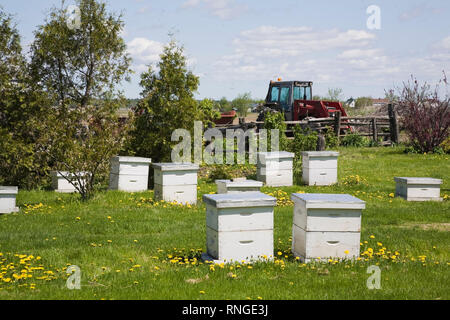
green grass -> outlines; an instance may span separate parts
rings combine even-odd
[[[340,149],[339,168],[340,185],[328,187],[313,187],[263,188],[263,192],[272,193],[276,191],[281,203],[287,205],[275,208],[275,262],[254,264],[251,270],[247,265],[215,266],[213,271],[209,265],[199,263],[201,251],[205,251],[205,208],[200,202],[198,207],[155,206],[151,201],[153,192],[134,194],[115,192],[99,193],[90,203],[80,203],[76,195],[63,195],[41,191],[20,192],[18,198],[20,213],[0,217],[0,268],[10,264],[3,278],[17,274],[27,265],[45,268],[32,272],[34,277],[6,283],[0,278],[0,299],[264,299],[449,299],[450,207],[450,201],[417,203],[394,198],[390,194],[395,191],[394,176],[429,176],[443,179],[442,196],[450,194],[450,163],[447,155],[404,155],[401,148],[376,148],[356,149]],[[350,193],[366,201],[368,206],[363,212],[361,239],[364,241],[361,252],[370,247],[377,251],[379,242],[390,252],[386,258],[375,256],[367,261],[345,262],[328,262],[304,265],[296,261],[289,252],[293,209],[288,200],[290,194],[297,191],[317,193]],[[67,276],[65,272],[66,265],[78,265],[82,272],[82,290],[68,290],[65,285]],[[381,269],[381,290],[367,290],[367,266],[378,264]],[[215,185],[201,182],[198,196],[215,191]],[[195,265],[172,263],[175,257],[199,260]],[[357,175],[366,183],[357,185],[343,184],[352,175]],[[29,261],[21,261],[15,254],[32,255]],[[391,257],[396,252],[400,253],[394,261]]]

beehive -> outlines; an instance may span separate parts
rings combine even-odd
[[[265,185],[274,187],[289,186],[293,186],[293,160],[295,155],[292,153],[282,151],[280,152],[272,152],[258,153],[257,172],[257,180],[265,183]]]
[[[146,191],[148,187],[149,166],[151,162],[151,159],[138,157],[120,157],[118,156],[111,159],[111,166],[109,188],[111,190],[116,190],[128,192],[135,192]]]
[[[210,195],[204,195],[203,200],[206,206],[206,222],[207,254],[203,256],[203,259],[213,261],[217,263],[237,261],[243,261],[250,262],[262,259],[270,259],[273,254],[273,216],[276,199],[259,192],[243,192],[241,193],[234,193]]]
[[[66,178],[67,178],[74,181],[74,183],[84,185],[85,181],[83,177],[87,174],[85,173],[77,173],[77,176],[81,178],[81,181],[76,180],[76,179],[75,175],[69,172],[59,171],[61,172],[55,171],[51,171],[50,174],[51,174],[52,182],[51,186],[54,191],[60,193],[73,193],[78,192],[74,185],[67,180]]]
[[[162,200],[171,202],[174,201],[185,204],[197,204],[197,176],[199,168],[198,164],[186,163],[157,163],[153,164],[154,172],[154,178],[155,200]]]
[[[20,211],[19,210],[19,209],[16,205],[16,197],[18,193],[18,187],[10,187],[0,186],[0,214],[7,214]]]
[[[359,257],[360,243],[361,217],[362,210],[365,209],[365,202],[350,195],[334,194],[293,194],[291,197],[294,203],[292,249],[294,256],[299,257],[301,261],[308,262],[318,258],[325,259],[351,259]]]
[[[395,195],[398,197],[402,197],[408,201],[442,201],[442,198],[440,196],[440,186],[442,183],[441,179],[428,178],[406,177],[395,177],[394,179],[396,183],[396,191]]]
[[[339,153],[331,151],[315,152],[309,151],[311,152],[302,152],[302,174],[303,180],[306,185],[313,186],[315,185],[320,186],[324,186],[336,184],[338,181],[337,169],[338,167],[338,159]]]
[[[217,190],[217,194],[233,193],[240,192],[258,192],[263,185],[261,181],[248,180],[244,178],[237,178],[239,179],[227,180],[216,180]]]

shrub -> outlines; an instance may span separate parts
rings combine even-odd
[[[333,149],[338,147],[339,145],[339,139],[334,132],[333,128],[329,127],[328,127],[325,132],[324,137],[325,135],[326,148],[329,149]]]
[[[199,115],[197,120],[201,120],[205,126],[209,126],[209,125],[213,126],[215,120],[220,119],[221,116],[219,111],[216,109],[216,105],[212,99],[203,99],[198,103],[197,110]]]
[[[232,178],[231,167],[232,166],[222,165],[217,165],[213,166],[212,170],[208,177],[209,182],[213,182],[216,180],[228,180]]]
[[[448,138],[443,142],[442,143],[440,146],[442,148],[443,152],[447,153],[448,155],[450,152],[450,137],[446,137]]]
[[[440,86],[444,84],[447,89],[448,87],[447,79],[444,73],[443,78],[433,91],[427,83],[421,85],[413,76],[409,82],[403,84],[398,103],[398,110],[402,126],[404,127],[409,139],[409,144],[416,150],[421,153],[432,152],[444,142],[449,137],[450,119],[450,97],[448,94],[443,98],[440,93]]]
[[[345,136],[341,139],[341,145],[347,147],[364,147],[369,146],[370,142],[368,138],[354,133],[350,133]]]
[[[271,152],[271,143],[272,139],[270,130],[274,130],[279,129],[279,147],[282,152],[288,150],[288,141],[285,134],[286,130],[286,126],[285,121],[284,114],[279,112],[266,112],[264,120],[264,127],[267,131],[268,138],[267,143],[268,143],[267,150]]]
[[[302,129],[299,125],[294,128],[294,139],[292,145],[292,151],[296,154],[296,158],[301,158],[301,152],[306,151],[312,151],[316,150],[318,135],[318,133],[309,129]]]

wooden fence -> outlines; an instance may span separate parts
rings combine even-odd
[[[335,117],[329,118],[312,118],[301,121],[287,121],[285,122],[288,128],[286,134],[292,138],[294,126],[299,126],[317,131],[333,128],[335,134],[339,137],[350,133],[354,133],[363,136],[370,137],[374,141],[378,142],[379,138],[383,138],[383,144],[399,143],[399,136],[398,117],[393,104],[388,104],[388,116],[366,116],[342,117],[340,112],[337,112]],[[258,127],[262,126],[264,122],[255,122]]]

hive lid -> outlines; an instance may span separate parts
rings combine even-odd
[[[331,151],[305,151],[307,152],[302,152],[302,156],[313,157],[337,157],[339,156],[339,152]]]
[[[292,159],[296,156],[294,155],[296,154],[284,151],[279,151],[275,152],[262,152],[258,153],[258,159],[262,161],[272,159]]]
[[[150,158],[136,157],[118,156],[111,158],[112,163],[113,162],[128,163],[143,163],[150,164],[152,160]]]
[[[291,199],[296,203],[303,204],[306,208],[329,209],[365,209],[365,202],[357,198],[347,194],[292,194]]]
[[[66,171],[52,171],[49,173],[53,176],[55,176],[61,178],[68,177],[72,178],[75,177],[74,174],[71,173]],[[81,176],[85,176],[89,174],[89,172],[77,172],[77,175]]]
[[[161,171],[184,171],[195,170],[199,170],[199,166],[198,164],[188,163],[155,163],[151,166],[153,166],[153,168],[158,169]]]
[[[396,177],[393,179],[397,182],[403,182],[409,184],[434,184],[439,185],[443,183],[444,182],[440,179],[425,177]]]
[[[18,192],[18,187],[16,186],[0,186],[0,194],[17,194]]]
[[[207,204],[209,204],[218,208],[226,208],[249,207],[259,207],[276,206],[277,199],[260,192],[243,192],[245,193],[240,193],[204,195],[202,200]]]
[[[263,183],[259,181],[251,180],[233,180],[235,181],[229,180],[216,180],[216,184],[220,183],[224,183],[228,189],[228,187],[235,187],[237,188],[240,187],[262,187],[263,185]]]

